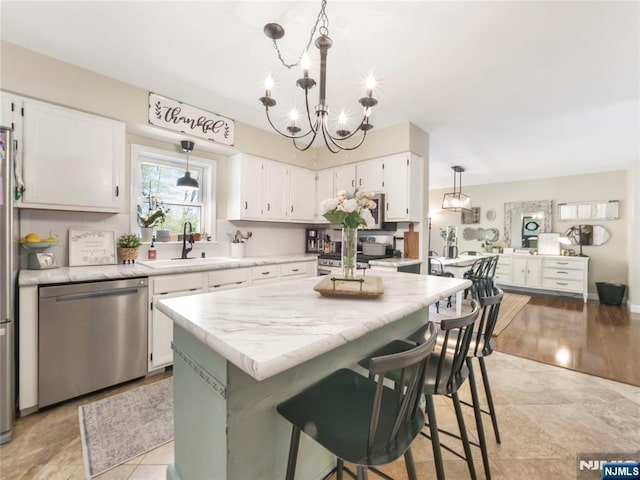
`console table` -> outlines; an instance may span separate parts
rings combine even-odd
[[[537,290],[552,291],[560,293],[573,293],[582,294],[585,304],[588,296],[588,257],[575,257],[548,255],[533,255],[501,254],[499,260],[494,280],[498,286],[515,287]]]

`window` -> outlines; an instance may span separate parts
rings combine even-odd
[[[189,168],[192,177],[199,181],[200,189],[192,191],[176,188],[176,181],[183,176],[186,168],[186,156],[176,152],[169,152],[139,145],[133,145],[131,157],[132,171],[132,221],[133,231],[137,231],[139,210],[145,216],[161,207],[165,211],[166,217],[163,225],[157,225],[156,229],[169,230],[171,234],[182,234],[185,222],[190,221],[194,232],[212,232],[214,224],[215,204],[213,189],[215,182],[215,161],[209,161],[189,156]]]

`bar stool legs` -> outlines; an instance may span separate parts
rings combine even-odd
[[[438,429],[433,401],[433,397],[430,395],[426,395],[426,410],[430,433],[430,440],[431,440],[437,479],[440,480],[445,480],[444,468],[439,437]]]
[[[300,431],[297,427],[293,426],[292,431],[289,453],[286,474],[286,480],[294,480],[297,460],[298,451],[300,436]],[[337,477],[341,480],[343,478]]]
[[[484,431],[477,386],[475,382],[475,376],[473,368],[472,358],[468,357],[466,360],[466,364],[469,371],[469,382],[472,398],[472,402],[477,431],[478,432],[479,442],[486,479],[491,480],[491,474],[486,441]]]
[[[465,425],[458,392],[454,392],[450,395],[453,401],[462,441],[465,454],[465,458],[467,463],[471,479],[477,480],[476,473],[474,468],[472,455],[469,441]]]
[[[489,411],[497,443],[500,444],[501,442],[498,426],[496,413],[491,392],[490,386],[485,363],[483,356],[478,358],[481,370],[481,374],[486,397],[487,399]]]

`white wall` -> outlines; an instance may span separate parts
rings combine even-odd
[[[430,191],[432,226],[432,249],[441,252],[444,244],[439,235],[439,229],[448,225],[458,225],[459,250],[481,250],[481,242],[476,240],[467,241],[462,238],[462,228],[469,227],[497,228],[500,232],[500,238],[504,238],[504,203],[511,202],[541,200],[551,200],[553,204],[553,216],[552,231],[563,233],[575,222],[557,222],[556,203],[571,202],[609,200],[617,200],[621,202],[620,219],[611,221],[585,222],[602,225],[609,231],[611,238],[607,243],[601,246],[585,246],[582,251],[590,257],[589,268],[589,292],[596,293],[595,282],[600,281],[627,283],[629,277],[628,246],[628,232],[631,227],[633,219],[629,217],[627,205],[630,197],[627,191],[627,171],[618,171],[596,174],[568,176],[526,181],[464,187],[462,191],[470,196],[474,207],[481,207],[481,223],[476,225],[461,225],[461,214],[440,210],[443,194],[453,188]],[[487,221],[486,214],[489,209],[496,210],[496,218],[492,221]]]

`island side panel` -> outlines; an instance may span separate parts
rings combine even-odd
[[[349,343],[265,380],[259,382],[232,364],[228,364],[228,385],[229,397],[227,405],[228,444],[227,470],[229,479],[258,479],[271,480],[285,477],[291,430],[291,425],[279,416],[275,409],[276,405],[340,368],[355,367],[357,362],[391,340],[406,337],[428,321],[428,309],[424,308],[404,318],[385,326]],[[334,457],[306,436],[302,434],[296,478],[312,480],[322,478],[334,465]]]
[[[227,400],[213,388],[208,374],[215,377],[214,382],[224,388],[227,382],[227,361],[181,327],[174,323],[174,383],[174,424],[175,432],[174,465],[170,466],[166,477],[171,480],[206,479],[214,480],[232,478],[227,476],[226,460],[227,450],[226,432],[227,410]],[[180,353],[186,354],[187,360],[181,357]],[[207,373],[202,374],[201,369]]]

